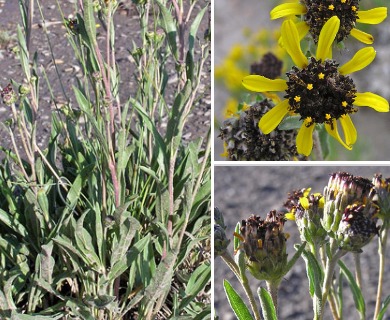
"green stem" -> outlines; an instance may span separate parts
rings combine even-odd
[[[346,250],[338,249],[335,254],[330,257],[328,257],[325,271],[325,275],[323,284],[322,293],[322,304],[321,313],[319,316],[319,320],[323,319],[323,312],[325,304],[328,298],[328,295],[330,291],[332,283],[334,271],[337,264],[337,262],[342,256],[346,254]]]
[[[267,289],[268,290],[270,294],[276,311],[276,315],[278,315],[278,294],[279,286],[280,282],[278,280],[277,282],[271,281],[266,281]]]
[[[234,260],[229,253],[225,251],[226,252],[221,255],[222,258],[228,266],[233,272],[242,285],[243,288],[248,298],[256,320],[260,320],[261,318],[258,306],[257,305],[252,291],[249,285],[247,277],[243,274],[241,274],[239,268]]]
[[[361,262],[360,257],[361,257],[360,253],[353,253],[353,256],[355,264],[355,274],[356,282],[359,288],[361,289],[362,287],[362,277],[361,266]]]
[[[386,225],[384,225],[381,230],[379,236],[379,247],[378,251],[379,255],[379,270],[378,281],[377,294],[375,311],[374,315],[374,319],[377,319],[378,316],[381,308],[381,299],[383,288],[383,284],[385,268],[386,249],[388,233],[388,229]]]

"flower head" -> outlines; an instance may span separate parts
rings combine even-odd
[[[249,90],[257,92],[276,91],[285,91],[285,99],[278,104],[260,119],[259,126],[264,134],[268,134],[274,130],[288,113],[297,114],[303,122],[296,139],[298,153],[308,156],[311,152],[313,145],[312,133],[316,124],[324,124],[326,131],[350,151],[357,138],[357,132],[351,119],[350,114],[357,112],[356,106],[369,106],[379,112],[389,112],[389,102],[382,97],[370,92],[361,93],[357,92],[354,82],[347,74],[361,70],[372,62],[376,54],[374,48],[370,47],[359,50],[350,61],[341,66],[331,59],[332,55],[332,44],[340,27],[340,21],[337,16],[333,16],[324,25],[319,36],[316,56],[307,58],[301,50],[298,29],[292,20],[285,20],[282,26],[282,37],[284,46],[296,65],[287,74],[288,80],[278,79],[272,80],[262,76],[253,75],[243,78],[243,85]],[[337,121],[341,125],[344,135],[344,141],[339,135]]]
[[[264,76],[270,79],[275,79],[281,76],[283,64],[283,61],[281,60],[271,52],[268,52],[268,53],[264,55],[259,63],[253,63],[250,67],[250,74],[255,75],[259,75]]]
[[[341,42],[350,35],[362,42],[366,44],[372,44],[374,40],[372,36],[354,27],[356,22],[366,24],[378,24],[387,18],[387,7],[380,7],[365,11],[359,9],[359,0],[329,0],[325,1],[321,0],[302,0],[296,2],[281,4],[274,8],[270,13],[271,19],[275,19],[283,17],[298,15],[303,15],[303,22],[298,22],[299,34],[302,39],[309,31],[315,42],[318,43],[321,30],[326,22],[332,17],[337,16],[340,21],[340,28],[337,33],[335,38],[337,42]]]
[[[245,253],[247,266],[252,275],[257,279],[270,281],[275,280],[280,280],[285,274],[287,262],[286,243],[287,237],[283,230],[285,220],[282,213],[277,213],[276,211],[272,211],[267,215],[266,219],[262,219],[258,216],[253,215],[246,220],[243,220],[240,230],[240,235],[243,241],[243,249]]]
[[[284,205],[290,212],[284,216],[288,219],[296,220],[295,221],[299,230],[302,241],[306,241],[311,244],[319,245],[323,243],[327,234],[321,224],[321,220],[323,216],[324,198],[320,193],[310,193],[310,187],[305,189],[290,192],[287,200]]]
[[[341,220],[348,222],[349,220],[349,214],[356,216],[357,212],[362,215],[367,219],[376,222],[378,209],[376,191],[372,184],[368,179],[361,177],[357,177],[345,172],[332,173],[328,183],[324,190],[325,203],[324,206],[324,213],[322,221],[323,227],[330,233],[338,231]],[[357,210],[356,204],[359,208]]]
[[[9,106],[16,102],[18,100],[18,96],[16,92],[15,92],[11,83],[6,86],[6,87],[2,89],[0,87],[0,94],[3,100],[3,103]]]
[[[378,228],[376,225],[376,220],[371,216],[378,211],[378,207],[373,207],[373,212],[367,215],[366,205],[361,202],[358,202],[351,205],[348,205],[343,212],[341,221],[335,235],[339,247],[344,250],[356,252],[361,252],[362,247],[369,243],[374,236],[378,234]]]
[[[287,160],[295,159],[298,155],[295,144],[296,131],[292,130],[276,130],[266,135],[260,132],[257,124],[262,116],[273,107],[268,99],[256,103],[248,109],[237,113],[238,117],[233,117],[225,120],[220,130],[220,138],[224,141],[226,152],[224,155],[230,160],[237,161],[257,161],[266,160],[270,161]],[[303,160],[305,157],[299,157]]]

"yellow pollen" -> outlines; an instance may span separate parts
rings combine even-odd
[[[325,76],[322,72],[319,74],[318,75],[319,80],[320,79],[324,79],[324,75]]]
[[[327,120],[331,119],[331,115],[330,114],[326,114],[325,117]]]
[[[307,117],[305,120],[305,122],[310,123],[312,122],[312,118],[311,117]]]
[[[346,0],[341,0],[341,3],[346,3]]]
[[[307,87],[308,90],[312,90],[313,88],[313,84],[308,84]]]
[[[332,4],[328,6],[329,11],[330,10],[334,10],[334,5]]]
[[[343,107],[347,107],[348,103],[345,101],[343,101],[342,104]]]
[[[352,6],[351,8],[353,12],[354,10],[354,13],[357,9],[356,6]]]
[[[301,101],[301,97],[299,96],[295,96],[294,99],[296,102],[300,102]]]

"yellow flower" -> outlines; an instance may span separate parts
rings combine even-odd
[[[366,44],[372,44],[374,40],[373,36],[354,27],[356,22],[366,24],[378,24],[387,18],[387,7],[379,7],[364,11],[359,9],[359,0],[355,0],[335,2],[329,5],[325,1],[313,0],[310,1],[306,0],[300,1],[298,0],[292,3],[286,3],[276,6],[270,13],[271,19],[275,19],[292,16],[303,15],[303,21],[297,23],[299,33],[302,39],[309,31],[317,44],[320,31],[324,25],[331,17],[336,16],[341,20],[341,26],[335,39],[338,43],[350,35],[362,42]]]
[[[357,107],[368,106],[379,112],[389,112],[389,102],[382,97],[370,92],[361,93],[357,92],[352,79],[345,75],[361,70],[372,62],[376,54],[374,48],[369,47],[359,50],[351,60],[340,67],[335,61],[331,60],[332,54],[332,44],[339,29],[340,21],[335,15],[326,22],[319,36],[316,56],[308,59],[301,50],[298,31],[293,21],[285,20],[281,28],[283,41],[287,51],[296,65],[287,73],[288,81],[281,79],[272,80],[261,76],[253,75],[243,78],[243,86],[249,90],[257,92],[272,91],[286,91],[285,98],[261,118],[259,122],[259,127],[264,134],[268,134],[274,130],[289,112],[297,114],[303,119],[303,123],[298,133],[296,141],[298,153],[308,156],[312,152],[313,142],[312,134],[316,123],[325,125],[326,131],[350,151],[357,138],[357,132],[349,115],[358,111]],[[337,126],[338,119],[344,133],[344,140],[340,137]],[[301,99],[296,99],[297,95]]]

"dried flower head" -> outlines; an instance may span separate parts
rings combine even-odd
[[[248,109],[239,113],[239,117],[235,117],[225,120],[221,129],[219,137],[225,142],[228,159],[235,161],[265,161],[292,160],[298,156],[295,145],[296,132],[293,130],[276,130],[268,134],[263,134],[258,127],[258,123],[262,116],[268,112],[272,108],[269,100],[264,100],[255,104]],[[299,158],[303,160],[304,156]]]
[[[344,211],[339,226],[335,235],[339,248],[349,251],[356,252],[361,252],[362,247],[369,243],[374,236],[378,234],[378,228],[376,225],[376,220],[373,216],[377,213],[378,207],[372,206],[367,211],[367,206],[361,202],[346,206]]]
[[[286,242],[287,237],[283,230],[285,221],[284,216],[285,215],[274,210],[269,213],[265,219],[253,215],[249,218],[242,221],[239,238],[243,241],[242,248],[245,253],[247,267],[253,276],[259,280],[276,281],[280,280],[285,275],[287,263]]]
[[[269,52],[264,55],[259,63],[255,62],[250,67],[250,74],[264,76],[270,79],[275,79],[281,76],[282,73],[283,61],[281,60],[271,52]]]

